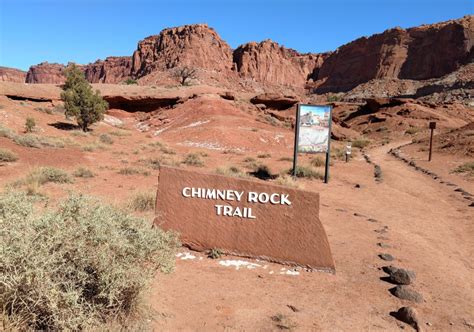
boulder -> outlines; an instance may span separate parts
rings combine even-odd
[[[281,110],[287,109],[298,103],[299,99],[295,96],[285,95],[274,93],[265,93],[256,96],[251,99],[251,103],[256,104],[263,104],[269,108]]]
[[[418,331],[421,331],[420,321],[419,316],[415,308],[411,307],[402,307],[396,312],[391,314],[396,318],[401,321],[408,324]]]
[[[408,285],[413,284],[416,278],[416,273],[413,271],[408,270],[391,266],[385,266],[387,267],[383,267],[383,271],[389,275],[389,277],[390,281],[396,284],[404,285]]]
[[[421,294],[410,287],[405,285],[399,285],[389,290],[395,296],[401,299],[411,301],[416,303],[420,303],[423,302],[423,297]]]

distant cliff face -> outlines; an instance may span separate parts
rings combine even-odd
[[[57,84],[61,84],[65,82],[65,78],[64,73],[65,66],[61,64],[44,62],[37,65],[31,66],[28,71],[26,77],[26,83],[42,83]]]
[[[411,79],[417,80],[441,77],[457,69],[472,60],[473,55],[472,48],[474,41],[474,34],[473,17],[469,16],[459,20],[423,26],[406,30],[398,28],[388,30],[380,34],[374,35],[368,38],[364,37],[342,46],[325,60],[317,74],[313,79],[319,81],[318,92],[337,91],[347,91],[360,84],[376,78],[388,78]]]
[[[231,70],[232,66],[232,51],[228,44],[211,28],[204,24],[198,24],[196,25],[187,25],[175,28],[165,29],[158,35],[148,37],[138,43],[137,49],[134,53],[132,59],[132,75],[139,77],[146,75],[156,70],[162,71],[181,66],[187,66],[221,72],[225,72]]]
[[[301,54],[293,50],[282,47],[277,43],[269,40],[258,43],[254,42],[242,45],[235,50],[233,54],[233,61],[235,62],[237,70],[242,77],[253,79],[257,81],[277,85],[285,85],[303,87],[311,73],[322,65],[324,55],[318,54]]]
[[[204,24],[188,25],[163,30],[159,35],[150,36],[139,42],[136,50],[131,57],[109,57],[81,67],[89,81],[95,83],[119,83],[129,78],[138,79],[153,73],[160,75],[176,67],[187,66],[213,73],[211,76],[218,77],[221,81],[232,78],[233,85],[240,79],[251,80],[270,86],[281,86],[303,88],[309,80],[317,93],[346,91],[374,79],[402,79],[421,80],[440,77],[455,71],[463,65],[473,61],[474,27],[473,16],[467,16],[462,19],[408,29],[395,28],[369,37],[363,37],[342,46],[334,52],[319,54],[301,54],[296,51],[283,47],[270,40],[245,44],[232,51],[228,44],[211,28]],[[59,64],[42,63],[31,67],[26,76],[26,83],[63,83],[65,79],[63,74],[64,66]],[[2,79],[20,80],[21,74],[3,74]]]
[[[114,84],[122,82],[129,78],[131,74],[131,57],[108,57],[104,60],[99,60],[93,63],[87,65],[83,67],[84,72],[87,80],[92,83],[109,83]]]
[[[26,76],[26,72],[18,69],[13,68],[3,67],[0,66],[0,81],[10,82],[23,83],[25,82]]]

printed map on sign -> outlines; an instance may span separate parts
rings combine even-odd
[[[331,117],[331,106],[304,105],[300,105],[299,110],[299,123],[298,146],[298,152],[326,152],[328,148],[329,138],[329,132]]]

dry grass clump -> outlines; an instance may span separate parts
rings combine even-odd
[[[248,163],[255,163],[256,161],[256,159],[252,157],[247,157],[243,159],[243,162]]]
[[[89,143],[91,144],[87,144],[83,146],[82,147],[82,151],[89,152],[93,152],[97,150],[104,150],[105,148],[105,146],[101,144],[95,143]]]
[[[455,173],[467,173],[468,176],[474,176],[474,162],[467,162],[455,168],[452,172]]]
[[[73,176],[81,178],[93,178],[95,175],[92,171],[87,168],[83,167],[79,167],[73,172]]]
[[[293,157],[282,157],[278,159],[278,161],[282,161],[291,162],[293,161]]]
[[[271,158],[271,154],[269,153],[261,153],[263,154],[259,154],[258,153],[257,158],[265,159],[263,158]]]
[[[182,162],[183,163],[187,165],[199,167],[203,167],[204,165],[204,161],[202,160],[200,155],[195,153],[188,153],[185,158]]]
[[[170,272],[174,265],[174,256],[178,243],[176,235],[162,230],[137,217],[88,197],[73,195],[61,203],[57,209],[36,209],[32,198],[21,193],[7,192],[0,195],[0,224],[2,224],[0,260],[0,301],[8,330],[90,330],[110,321],[138,315],[141,304],[141,296],[147,288],[157,271]]]
[[[364,148],[370,144],[370,140],[362,137],[359,138],[352,141],[352,147],[357,148],[363,149]]]
[[[128,208],[132,209],[134,211],[142,212],[149,211],[153,211],[155,207],[155,194],[151,192],[140,192],[133,195],[128,204]]]
[[[3,162],[13,162],[17,160],[18,160],[18,156],[16,154],[9,150],[0,148],[0,163]]]
[[[122,175],[140,175],[149,176],[150,174],[150,172],[141,168],[129,167],[124,167],[119,170],[118,173]]]
[[[325,166],[325,159],[320,156],[316,156],[311,159],[310,164],[315,167],[321,167]]]
[[[299,188],[300,186],[300,184],[291,176],[285,174],[280,176],[274,181],[276,184],[288,187],[295,188]]]
[[[51,167],[41,167],[36,169],[29,173],[23,183],[25,184],[32,183],[37,183],[41,185],[48,183],[58,183],[62,184],[67,183],[72,183],[73,181],[69,174],[63,170],[57,168]]]
[[[54,148],[65,148],[65,143],[63,139],[57,138],[44,137],[32,134],[28,134],[24,135],[15,135],[12,140],[17,144],[21,146],[35,148],[51,147]]]
[[[405,130],[405,134],[412,135],[413,135],[419,132],[420,130],[421,129],[417,127],[413,127],[411,126]]]
[[[324,174],[310,166],[297,166],[296,169],[296,177],[302,178],[315,179],[324,179]],[[293,169],[289,169],[287,173],[291,175],[292,173],[293,175]]]
[[[246,172],[241,171],[238,167],[234,166],[231,166],[227,167],[219,167],[216,169],[216,173],[222,175],[236,177],[244,178],[249,176],[248,175]]]
[[[6,138],[13,139],[14,135],[15,137],[16,135],[12,129],[5,127],[1,125],[0,126],[0,137],[4,137]]]
[[[112,145],[114,142],[113,140],[109,135],[105,134],[101,134],[99,137],[99,141],[104,144]]]

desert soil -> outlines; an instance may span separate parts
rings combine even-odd
[[[327,185],[318,180],[297,180],[301,187],[321,194],[320,218],[327,232],[336,264],[336,275],[300,270],[294,273],[292,267],[246,259],[254,268],[221,265],[229,260],[242,260],[237,257],[224,257],[214,260],[193,251],[191,260],[184,247],[176,261],[176,270],[168,275],[158,274],[147,296],[153,310],[151,327],[156,330],[324,330],[396,330],[409,327],[389,315],[403,306],[412,305],[419,311],[422,326],[427,330],[459,331],[472,329],[474,322],[474,266],[472,259],[474,252],[474,208],[452,188],[416,170],[389,154],[389,150],[409,142],[408,137],[397,137],[386,145],[374,144],[365,151],[372,161],[381,167],[383,180],[377,183],[374,178],[374,165],[366,162],[361,151],[355,149],[355,158],[348,163],[336,159],[331,169],[331,180]],[[191,169],[214,172],[216,167],[237,166],[244,171],[251,169],[244,159],[251,156],[278,173],[291,167],[292,143],[292,129],[255,120],[255,113],[211,95],[205,95],[163,112],[168,115],[167,131],[140,130],[144,114],[129,114],[115,109],[109,113],[122,121],[123,130],[104,122],[94,125],[92,133],[82,134],[60,113],[46,114],[41,108],[53,108],[49,103],[15,100],[0,96],[0,124],[22,136],[26,117],[33,116],[37,123],[36,135],[60,138],[67,144],[65,148],[29,148],[18,145],[8,138],[0,137],[0,147],[18,154],[19,161],[0,165],[0,186],[4,187],[24,177],[35,168],[41,166],[55,166],[71,173],[80,166],[90,168],[97,176],[89,179],[76,178],[73,184],[48,184],[38,189],[54,203],[72,190],[100,197],[107,202],[124,207],[135,192],[155,192],[158,171],[147,166],[142,161],[151,158],[164,158],[167,162],[177,164],[189,153],[203,153],[204,167],[182,166]],[[380,279],[386,276],[380,268],[390,264],[416,271],[417,279],[413,287],[425,297],[423,303],[415,304],[393,297],[389,291],[394,285]],[[415,147],[408,147],[403,152],[473,193],[472,179],[442,169],[445,162],[451,162],[449,169],[465,161],[464,157],[438,153],[431,164],[423,162]],[[97,143],[104,132],[113,138],[114,144]],[[140,169],[139,174],[127,175],[118,172],[125,167]],[[382,261],[377,255],[387,252],[396,258],[391,262]],[[155,142],[161,142],[174,151],[164,152]],[[153,211],[140,214],[152,222]],[[301,164],[309,163],[309,156],[301,157]],[[92,152],[83,150],[88,145],[96,145]],[[271,155],[258,158],[263,152]],[[341,146],[342,142],[335,142],[334,146]]]

